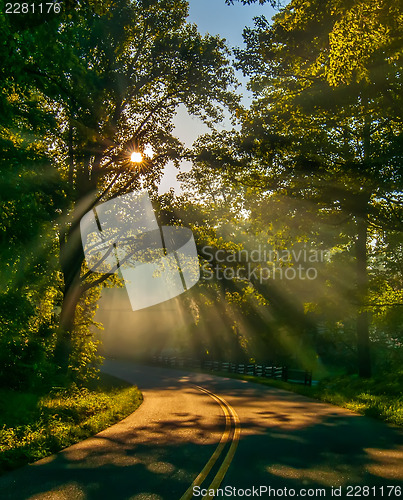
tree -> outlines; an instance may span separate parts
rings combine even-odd
[[[56,351],[57,361],[65,370],[71,350],[71,340],[77,303],[89,289],[104,282],[109,276],[83,271],[83,255],[79,227],[80,218],[100,201],[143,187],[155,192],[165,164],[170,160],[178,161],[184,153],[183,147],[173,134],[173,120],[178,104],[184,104],[190,113],[198,115],[210,124],[221,118],[221,106],[234,107],[236,100],[230,88],[236,82],[227,60],[228,52],[223,41],[210,35],[200,36],[195,26],[186,23],[187,4],[184,0],[94,1],[80,1],[75,7],[40,25],[34,23],[19,37],[14,37],[14,43],[24,57],[22,70],[30,76],[31,88],[42,96],[45,109],[57,120],[53,137],[56,152],[54,162],[68,186],[66,191],[69,208],[61,213],[59,227],[60,261],[63,279],[63,300]],[[156,152],[153,158],[145,158],[136,168],[130,161],[130,152],[144,150],[148,144]],[[54,41],[49,48],[48,39]]]
[[[398,20],[402,14],[402,3],[360,1],[353,4],[341,1],[305,2],[293,0],[277,14],[271,26],[263,17],[257,21],[254,29],[245,30],[246,49],[238,52],[239,66],[251,79],[251,87],[256,97],[251,110],[244,115],[243,135],[261,172],[261,187],[265,190],[303,199],[316,208],[323,219],[337,225],[351,220],[355,228],[352,238],[355,250],[358,364],[360,376],[370,376],[371,370],[369,350],[369,322],[367,304],[368,277],[367,266],[367,248],[370,228],[398,229],[402,211],[401,186],[402,138],[401,134],[402,108],[401,51],[402,29]]]
[[[17,48],[22,31],[16,15],[8,23],[3,11],[0,15],[4,32],[0,44],[0,105],[2,116],[0,131],[0,257],[1,261],[0,276],[0,384],[15,388],[34,386],[48,378],[50,373],[54,330],[56,323],[55,311],[61,296],[58,286],[56,231],[54,221],[58,216],[58,211],[64,207],[64,184],[58,171],[52,167],[53,153],[51,146],[50,134],[55,125],[55,119],[46,111],[44,98],[31,86],[23,67],[24,56]]]
[[[339,294],[354,304],[356,315],[358,370],[361,376],[369,376],[371,372],[369,332],[369,314],[375,304],[369,302],[368,245],[384,231],[392,233],[400,230],[402,217],[401,174],[402,147],[401,54],[401,3],[359,1],[353,5],[348,2],[305,2],[296,0],[291,2],[276,15],[272,25],[263,17],[257,20],[254,29],[246,29],[244,33],[247,49],[237,51],[238,65],[250,79],[250,87],[255,97],[250,109],[236,112],[242,119],[242,130],[216,134],[203,138],[194,159],[194,168],[186,177],[207,186],[204,192],[219,193],[223,185],[243,186],[244,199],[243,208],[249,212],[249,220],[254,227],[269,228],[266,232],[279,239],[302,238],[311,244],[342,250],[343,258],[334,257],[333,292],[337,289],[337,275],[345,265],[345,276],[355,275],[355,280],[347,279]],[[351,307],[345,303],[338,321],[343,321]]]
[[[198,314],[197,330],[202,338],[207,339],[210,328],[205,326],[210,319],[215,326],[214,331],[219,332],[221,341],[226,342],[226,352],[239,359],[242,352],[243,360],[251,358],[264,362],[291,363],[311,370],[315,358],[312,347],[314,328],[309,315],[304,315],[304,305],[316,301],[320,292],[317,284],[305,279],[306,269],[322,271],[318,281],[323,286],[325,261],[310,264],[297,256],[309,250],[309,242],[301,240],[300,228],[287,228],[289,204],[283,218],[265,217],[273,212],[262,198],[261,190],[253,185],[253,172],[243,151],[239,135],[235,133],[215,133],[199,138],[192,170],[181,176],[187,195],[178,199],[173,208],[184,224],[189,225],[194,233],[201,261],[202,270],[200,283],[191,294],[195,303],[193,307],[203,312]],[[217,354],[217,348],[210,338],[208,352]],[[297,267],[300,278],[291,276]],[[236,353],[235,345],[231,345],[231,337],[241,353]],[[292,256],[292,251],[297,257],[297,263]],[[285,273],[292,278],[282,277]]]

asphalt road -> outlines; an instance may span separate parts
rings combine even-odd
[[[109,361],[105,364],[105,371],[138,385],[144,395],[144,402],[136,412],[121,422],[91,438],[68,448],[58,454],[0,477],[0,499],[127,500],[186,500],[192,498],[203,498],[202,494],[193,496],[193,485],[197,494],[204,489],[220,487],[216,498],[303,498],[403,498],[399,493],[403,485],[403,430],[365,417],[288,392],[242,381],[180,371]]]

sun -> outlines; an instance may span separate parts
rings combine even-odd
[[[141,153],[139,152],[133,152],[131,155],[130,160],[131,158],[131,162],[136,163],[141,163],[143,161],[143,157]]]

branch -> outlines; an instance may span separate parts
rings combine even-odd
[[[136,137],[144,126],[153,115],[164,102],[171,97],[175,96],[178,92],[169,92],[157,102],[156,105],[151,108],[151,110],[144,120],[142,121],[135,131],[132,137]]]
[[[35,69],[31,67],[27,66],[25,69],[28,73],[45,78],[57,86],[71,101],[73,103],[77,106],[77,102],[70,90],[62,85],[59,80],[52,76],[42,71],[41,69],[37,68]]]
[[[374,303],[368,303],[367,306],[369,307],[373,307],[373,308],[377,307],[394,306],[403,306],[403,303],[380,303],[382,304]]]

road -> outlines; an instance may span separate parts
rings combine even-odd
[[[403,484],[403,430],[345,410],[284,391],[238,380],[114,361],[107,361],[105,371],[138,385],[144,395],[144,402],[136,412],[121,422],[95,436],[36,463],[12,472],[0,478],[0,498],[6,500],[30,499],[87,500],[185,500],[204,496],[193,496],[193,485],[197,494],[210,487],[219,487],[233,498],[262,493],[261,498],[296,497],[336,497],[399,498],[399,489]]]

